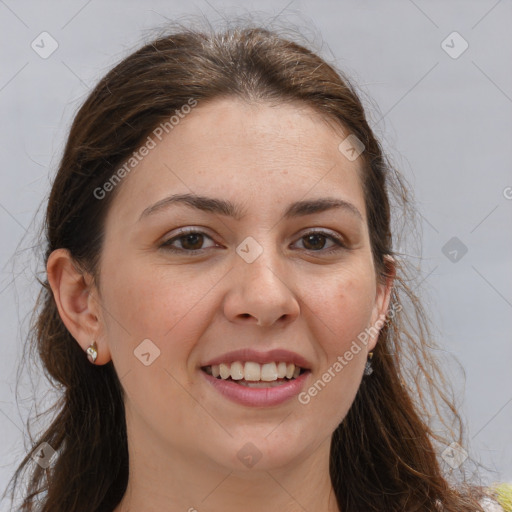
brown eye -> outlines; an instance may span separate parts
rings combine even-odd
[[[189,234],[179,237],[183,249],[190,250],[194,250],[201,249],[201,245],[203,244],[203,235],[198,233]]]
[[[326,242],[326,238],[324,235],[315,233],[316,234],[312,234],[304,236],[303,239],[305,242],[306,249],[311,250],[320,250],[324,248]]]
[[[328,253],[340,250],[346,247],[339,237],[329,234],[325,232],[310,232],[300,238],[303,241],[304,249],[308,251]],[[326,249],[325,244],[329,239],[334,245]]]
[[[205,249],[204,244],[206,239],[212,240],[211,237],[200,231],[194,230],[186,230],[174,237],[162,243],[161,247],[166,250],[173,252],[183,252],[181,253],[190,252],[190,253],[197,252],[201,252]],[[180,246],[175,246],[176,242],[180,244]]]

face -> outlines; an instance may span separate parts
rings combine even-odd
[[[376,342],[375,336],[354,350],[354,341],[385,312],[390,290],[377,281],[371,251],[360,173],[360,158],[350,162],[337,148],[347,134],[305,106],[249,104],[231,98],[200,104],[166,135],[122,182],[106,219],[100,275],[101,330],[97,341],[107,347],[124,390],[129,435],[142,436],[174,456],[194,457],[200,465],[244,471],[244,455],[260,454],[259,469],[281,468],[312,455],[345,417],[360,384],[367,355]],[[258,371],[273,380],[277,369],[293,371],[292,362],[303,368],[298,378],[267,381],[248,386],[239,383],[240,374],[248,384]],[[227,381],[207,374],[224,361],[217,371],[230,371]],[[190,200],[168,200],[170,196],[187,194]],[[333,200],[319,208],[318,200]]]

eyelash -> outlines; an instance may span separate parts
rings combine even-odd
[[[178,235],[162,243],[160,247],[167,251],[174,253],[186,253],[193,254],[191,253],[201,254],[206,250],[211,248],[205,248],[194,250],[183,249],[171,246],[171,243],[190,234],[196,234],[205,236],[208,238],[213,239],[204,232],[203,232],[194,228],[185,228]],[[304,249],[304,252],[330,254],[347,248],[341,239],[325,231],[311,231],[298,238],[300,240],[310,235],[321,235],[333,241],[335,245],[329,249],[312,250]]]

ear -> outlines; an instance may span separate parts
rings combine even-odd
[[[373,307],[371,324],[368,330],[370,334],[367,345],[368,351],[372,351],[376,346],[381,328],[384,326],[388,318],[388,310],[395,277],[396,277],[396,260],[392,257],[386,254],[385,258],[386,272],[385,276],[380,276],[376,286],[376,292],[374,308]]]
[[[80,345],[85,353],[90,344],[96,341],[98,348],[98,356],[94,364],[101,365],[107,363],[111,359],[107,344],[102,342],[103,326],[99,297],[91,275],[80,270],[78,266],[67,249],[57,249],[50,254],[47,264],[47,271],[48,279],[61,319],[70,333]]]

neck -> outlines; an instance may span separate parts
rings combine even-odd
[[[192,454],[183,452],[179,446],[162,447],[162,441],[144,431],[144,435],[128,436],[137,439],[136,446],[129,442],[129,480],[125,495],[114,512],[132,512],[140,509],[146,512],[212,512],[216,511],[231,512],[242,510],[246,512],[295,512],[299,510],[314,510],[318,512],[339,512],[329,474],[329,459],[330,437],[299,461],[294,461],[280,468],[257,469],[257,465],[244,471],[219,466],[216,462],[196,453]]]

